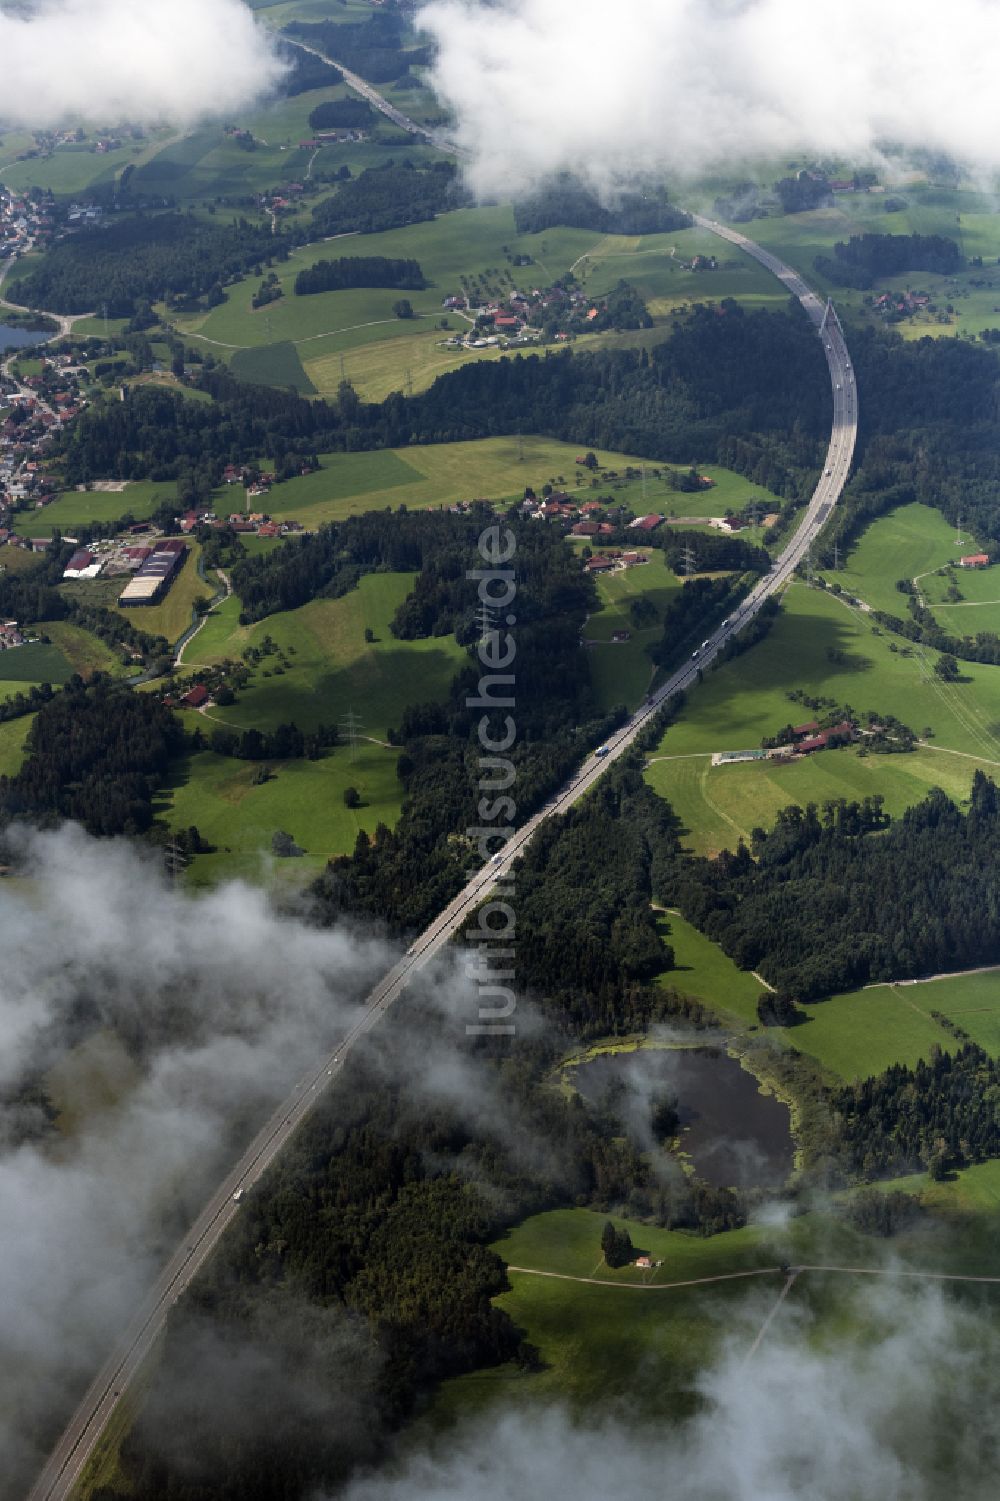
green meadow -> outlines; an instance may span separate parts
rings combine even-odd
[[[784,1228],[756,1225],[704,1239],[610,1216],[616,1227],[628,1229],[634,1245],[664,1265],[651,1273],[625,1268],[613,1273],[601,1264],[600,1235],[607,1216],[583,1208],[534,1214],[492,1245],[505,1262],[551,1275],[509,1270],[510,1290],[494,1299],[539,1350],[541,1369],[529,1374],[507,1367],[484,1370],[447,1382],[436,1397],[427,1428],[446,1432],[448,1424],[498,1405],[521,1407],[559,1400],[580,1414],[623,1401],[633,1419],[667,1420],[698,1410],[697,1377],[726,1347],[747,1355],[770,1313],[784,1281],[782,1263],[828,1264],[879,1269],[887,1262],[880,1242],[852,1231],[831,1216],[804,1216]],[[878,1303],[878,1282],[810,1273],[798,1278],[786,1301],[776,1329],[807,1326],[821,1335],[864,1340],[882,1336],[868,1326]],[[968,1235],[942,1243],[932,1230],[900,1237],[892,1248],[904,1264],[987,1271],[996,1264],[995,1250]],[[860,1285],[871,1298],[862,1328],[854,1299]],[[916,1283],[893,1286],[893,1301],[917,1293]],[[758,1269],[762,1275],[700,1281]],[[601,1285],[561,1279],[595,1277]],[[694,1285],[662,1287],[673,1281]]]
[[[409,510],[448,505],[478,497],[509,500],[519,499],[528,485],[540,493],[546,482],[571,494],[579,504],[599,496],[624,502],[639,514],[648,509],[679,515],[714,515],[752,503],[776,509],[779,503],[771,493],[720,467],[699,465],[699,471],[715,481],[712,489],[692,495],[670,489],[661,465],[639,456],[594,449],[600,467],[595,475],[575,462],[587,449],[583,446],[535,436],[506,436],[444,444],[416,445],[402,449],[320,455],[321,470],[274,487],[266,502],[271,515],[295,519],[310,527],[360,512],[405,505]],[[624,476],[627,466],[634,470],[631,479]]]
[[[904,755],[859,754],[855,747],[826,751],[792,763],[768,761],[712,767],[709,754],[652,761],[646,779],[671,805],[683,825],[683,846],[698,854],[712,855],[725,848],[733,848],[741,837],[748,840],[754,826],[770,827],[780,810],[792,803],[821,805],[840,796],[854,800],[881,793],[887,811],[895,817],[924,798],[933,787],[942,787],[959,805],[967,801],[973,773],[978,768],[995,777],[1000,773],[1000,762],[950,753],[929,746]]]
[[[215,884],[221,880],[240,878],[254,883],[299,882],[319,872],[331,856],[351,852],[360,829],[372,834],[379,823],[393,824],[400,813],[402,794],[396,773],[397,752],[364,741],[352,756],[348,746],[338,747],[317,762],[301,760],[271,763],[269,780],[256,784],[255,764],[203,751],[183,758],[159,793],[154,810],[171,828],[183,829],[195,824],[204,838],[216,847],[215,852],[194,857],[187,878],[195,886]],[[303,851],[302,857],[275,859],[271,850],[272,835],[279,830],[289,833]],[[351,786],[359,792],[362,804],[354,810],[344,806],[344,791]],[[184,716],[189,728],[194,728],[195,715]],[[201,728],[207,732],[212,726],[203,722]]]
[[[332,855],[350,852],[361,829],[371,833],[380,822],[395,823],[403,795],[395,772],[399,752],[384,742],[407,704],[443,699],[466,654],[451,637],[404,643],[392,637],[388,623],[413,584],[412,574],[367,574],[356,589],[337,600],[319,600],[248,627],[239,626],[239,601],[232,596],[212,612],[185,652],[184,671],[234,658],[269,635],[278,650],[264,659],[234,705],[183,715],[188,730],[198,727],[207,738],[216,725],[267,729],[288,721],[307,729],[322,723],[342,725],[346,715],[356,715],[358,738],[353,749],[346,740],[318,761],[275,762],[271,779],[257,784],[254,764],[201,751],[184,759],[161,794],[161,814],[173,828],[195,824],[218,851],[195,858],[189,877],[196,885],[234,876],[262,882],[316,872]],[[271,837],[279,829],[289,832],[305,852],[301,859],[272,860]],[[352,810],[344,805],[344,791],[356,787],[362,806]],[[376,640],[366,643],[365,630],[372,629]]]
[[[899,508],[869,525],[839,572],[827,574],[828,582],[837,581],[846,591],[864,600],[874,609],[907,618],[907,598],[895,587],[897,579],[914,582],[932,605],[943,599],[946,582],[936,577],[936,571],[979,547],[966,530],[960,543],[955,530],[938,511],[915,502]],[[981,574],[960,569],[960,585],[969,598],[977,597],[970,591],[990,589],[990,569]],[[992,597],[1000,596],[1000,585],[993,579]]]
[[[175,485],[141,481],[128,483],[123,490],[105,491],[66,491],[44,508],[31,522],[31,534],[40,536],[58,533],[64,536],[72,536],[75,529],[89,524],[114,522],[126,514],[132,514],[137,521],[147,520],[162,503],[175,501]]]
[[[641,293],[654,317],[661,318],[699,302],[719,301],[730,296],[752,307],[781,307],[786,295],[778,282],[759,264],[705,230],[695,228],[639,237],[605,235],[589,248],[575,267],[575,273],[594,298],[606,293],[624,278]],[[696,256],[716,257],[717,269],[687,269]]]
[[[830,255],[835,242],[861,233],[941,234],[957,241],[965,258],[984,257],[984,267],[967,267],[952,278],[919,271],[895,278],[880,278],[874,291],[915,289],[927,292],[942,315],[924,311],[893,326],[903,337],[944,336],[976,332],[1000,324],[1000,271],[995,269],[1000,250],[1000,229],[991,195],[966,188],[955,190],[920,183],[893,188],[886,194],[837,194],[832,206],[804,213],[756,219],[749,229],[752,237],[795,267],[820,290],[831,292],[840,308],[854,318],[878,319],[863,307],[863,292],[831,286],[813,266],[816,255]],[[886,213],[886,197],[902,198],[907,206],[900,212]]]
[[[622,572],[597,578],[595,582],[602,607],[588,618],[584,631],[591,676],[595,691],[603,708],[610,709],[620,704],[635,709],[649,689],[655,671],[648,652],[662,638],[662,616],[670,597],[681,585],[677,577],[666,565],[663,552],[645,549],[648,561]],[[659,618],[647,627],[637,628],[630,618],[629,605],[644,598],[657,609]],[[612,636],[624,630],[630,634],[627,642],[615,642]]]
[[[817,1058],[830,1071],[849,1081],[881,1072],[895,1062],[911,1066],[921,1059],[927,1060],[934,1045],[953,1052],[958,1041],[933,1015],[935,1011],[969,1034],[972,1040],[993,1056],[1000,1056],[1000,970],[987,970],[917,982],[876,985],[803,1007],[809,1020],[782,1031],[785,1038],[794,1047]]]
[[[392,636],[388,623],[413,586],[413,575],[376,573],[364,576],[358,587],[337,600],[315,600],[297,610],[275,615],[247,628],[238,625],[239,603],[233,596],[216,609],[185,652],[185,669],[240,656],[243,650],[269,636],[279,649],[255,668],[252,681],[232,707],[211,709],[212,718],[237,727],[270,728],[287,721],[308,729],[321,722],[335,723],[352,711],[363,721],[362,734],[382,742],[406,705],[443,698],[466,655],[452,637],[402,642]],[[373,630],[375,641],[365,642],[365,628]]]
[[[811,717],[811,711],[787,697],[792,688],[829,698],[860,713],[869,709],[893,715],[920,734],[929,727],[938,753],[950,750],[1000,765],[1000,668],[963,663],[964,683],[943,685],[920,650],[879,630],[862,614],[831,593],[796,582],[784,591],[780,614],[765,641],[735,660],[709,672],[677,722],[668,729],[654,757],[754,748],[784,725]],[[838,752],[823,752],[824,764]],[[908,757],[897,758],[903,769]]]
[[[26,740],[35,716],[30,715],[0,724],[0,776],[14,776],[19,770],[24,758]],[[4,683],[0,679],[0,698],[8,696],[4,693]],[[15,684],[15,691],[23,691],[23,684],[19,690]]]
[[[659,913],[658,926],[662,937],[674,950],[674,966],[661,976],[659,983],[696,997],[715,1010],[731,1013],[745,1024],[757,1025],[756,1003],[765,986],[751,974],[738,968],[720,947],[673,910]]]

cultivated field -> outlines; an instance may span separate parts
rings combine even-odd
[[[71,676],[73,670],[65,655],[57,646],[38,643],[32,643],[2,652],[0,656],[0,677],[9,685],[12,692],[26,689],[29,685],[47,682],[57,686],[63,683]]]
[[[89,524],[113,522],[130,512],[137,521],[148,519],[161,503],[176,501],[175,485],[144,481],[128,483],[123,491],[66,491],[31,520],[31,536],[57,533],[71,537],[75,529]]]
[[[672,490],[654,475],[660,464],[640,456],[595,450],[601,469],[594,475],[574,462],[586,447],[535,436],[510,436],[444,444],[415,445],[404,449],[321,455],[321,470],[275,487],[267,498],[267,508],[276,518],[291,517],[310,527],[353,514],[402,505],[411,510],[450,505],[474,498],[518,500],[529,485],[539,493],[546,482],[571,494],[580,503],[599,496],[625,502],[640,515],[645,509],[687,515],[689,502],[706,507],[690,514],[716,514],[751,503],[777,507],[777,498],[738,475],[714,465],[698,467],[715,481],[715,488],[692,496]],[[624,478],[627,465],[636,472],[631,480]],[[646,482],[640,477],[645,464]]]

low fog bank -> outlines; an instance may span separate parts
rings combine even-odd
[[[457,119],[457,138],[471,155],[470,182],[483,196],[527,189],[556,172],[572,171],[605,195],[642,174],[667,170],[674,178],[692,178],[716,167],[807,152],[845,157],[855,164],[877,159],[882,147],[937,150],[991,172],[1000,166],[1000,97],[994,84],[1000,59],[1000,30],[995,0],[955,0],[946,13],[902,0],[845,0],[833,9],[804,5],[801,0],[620,0],[609,13],[568,0],[430,0],[416,18],[439,48],[430,82]]]
[[[267,34],[241,0],[38,0],[27,5],[5,5],[0,1],[0,122],[34,130],[51,130],[80,120],[110,127],[124,121],[141,125],[169,123],[183,128],[208,115],[224,116],[246,107],[275,88],[287,71]]]
[[[157,863],[124,843],[98,842],[70,827],[31,838],[26,850],[29,880],[0,884],[3,961],[0,979],[0,1177],[0,1452],[4,1457],[0,1496],[12,1495],[38,1460],[37,1435],[79,1388],[207,1193],[302,1067],[342,1035],[368,985],[392,961],[380,945],[276,915],[262,893],[237,883],[193,899],[167,886]],[[81,1123],[68,1135],[56,1128],[46,1098],[54,1066],[85,1039],[91,1054]]]
[[[535,1493],[554,1501],[606,1501],[607,1497],[667,1496],[670,1501],[933,1501],[989,1501],[995,1494],[1000,1441],[998,1358],[1000,1347],[994,1325],[936,1290],[905,1288],[883,1280],[850,1294],[822,1340],[807,1318],[788,1302],[750,1362],[746,1354],[770,1304],[758,1293],[748,1294],[720,1360],[702,1377],[699,1415],[672,1428],[640,1426],[624,1411],[573,1418],[561,1407],[503,1409],[441,1436],[430,1450],[409,1457],[391,1477],[373,1474],[340,1493],[344,1501],[448,1501],[471,1496],[478,1501],[516,1501]]]

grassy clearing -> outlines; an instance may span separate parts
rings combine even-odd
[[[655,670],[648,652],[662,637],[662,616],[671,595],[680,585],[676,575],[666,566],[663,552],[644,549],[648,563],[596,580],[602,607],[590,617],[584,629],[584,638],[590,645],[588,658],[593,686],[603,708],[610,709],[624,702],[631,709],[637,706],[648,691]],[[656,608],[660,619],[648,627],[637,629],[630,617],[629,606],[639,599],[647,599]],[[621,631],[629,631],[629,640],[615,643],[612,636]]]
[[[756,1226],[703,1239],[612,1217],[615,1224],[627,1228],[635,1245],[665,1263],[657,1272],[641,1272],[629,1267],[612,1274],[600,1264],[600,1235],[606,1216],[581,1208],[534,1215],[492,1246],[506,1262],[570,1276],[606,1278],[624,1283],[685,1281],[774,1266],[772,1275],[647,1292],[631,1286],[596,1286],[510,1271],[511,1290],[496,1300],[541,1352],[542,1371],[527,1377],[507,1368],[479,1372],[446,1384],[437,1398],[430,1427],[438,1427],[496,1404],[565,1401],[576,1411],[592,1413],[619,1399],[627,1402],[632,1417],[650,1419],[680,1416],[694,1410],[697,1377],[730,1340],[742,1351],[748,1350],[772,1307],[783,1279],[779,1268],[782,1261],[836,1261],[855,1266],[880,1265],[880,1249],[832,1221],[806,1216],[785,1229]],[[801,1279],[789,1300],[789,1311],[844,1316],[843,1300],[854,1288],[846,1279],[831,1290],[814,1279]]]
[[[24,758],[26,740],[35,716],[30,715],[0,724],[0,776],[15,776],[20,769]],[[0,697],[4,697],[3,684],[0,682]]]
[[[918,271],[901,277],[878,279],[877,291],[919,289],[929,293],[945,320],[925,311],[894,326],[904,337],[953,336],[958,333],[977,333],[985,327],[997,327],[1000,307],[1000,274],[994,269],[1000,250],[1000,232],[991,195],[967,189],[951,190],[915,183],[891,194],[906,200],[903,212],[887,214],[882,195],[838,194],[832,206],[806,213],[757,220],[752,227],[753,237],[801,271],[819,288],[831,292],[841,309],[859,320],[875,317],[863,307],[863,292],[830,286],[813,265],[816,254],[829,255],[834,242],[864,232],[941,234],[957,241],[966,259],[982,255],[988,264],[980,268],[970,267],[951,278]]]
[[[292,517],[311,527],[360,512],[403,504],[412,509],[445,506],[476,497],[519,499],[527,485],[538,491],[548,482],[572,494],[581,502],[604,495],[626,502],[640,514],[645,510],[666,511],[671,504],[678,515],[687,514],[689,501],[696,506],[707,496],[715,497],[707,514],[757,498],[763,504],[778,506],[775,497],[718,466],[700,467],[717,482],[715,489],[691,497],[670,490],[652,474],[660,466],[639,456],[595,449],[601,469],[595,476],[574,462],[585,450],[580,446],[535,436],[508,436],[454,443],[421,445],[395,450],[321,455],[322,468],[314,474],[290,480],[272,490],[267,506],[274,515]],[[626,466],[637,471],[633,479],[625,480]],[[641,471],[644,464],[648,475],[644,492]]]
[[[877,1075],[895,1062],[913,1066],[922,1058],[927,1059],[934,1044],[946,1049],[952,1040],[946,1031],[909,1000],[910,987],[884,986],[841,995],[804,1008],[809,1019],[793,1028],[780,1029],[788,1044],[816,1058],[827,1069],[847,1081]]]
[[[130,514],[138,521],[147,520],[161,504],[176,500],[173,486],[143,481],[130,483],[121,491],[66,491],[43,509],[32,522],[31,536],[50,535],[57,532],[65,536],[72,536],[75,528],[94,523],[108,523]]]
[[[920,733],[927,726],[933,731],[934,745],[1000,765],[1000,668],[969,664],[962,685],[942,685],[918,649],[906,656],[905,644],[877,631],[866,617],[825,592],[796,582],[783,593],[783,610],[765,641],[733,662],[708,673],[676,724],[669,729],[654,755],[674,755],[751,748],[790,721],[796,722],[810,712],[787,698],[792,688],[831,698],[858,711],[872,709],[894,715]]]
[[[876,609],[906,618],[906,599],[895,586],[897,580],[921,580],[918,586],[932,604],[943,599],[946,582],[933,576],[933,572],[977,547],[967,531],[959,544],[955,531],[939,512],[927,506],[915,503],[902,507],[872,523],[866,530],[841,572],[829,575],[829,581],[836,579],[846,591],[862,599]],[[961,571],[962,587],[968,598],[977,598],[976,589],[990,590],[982,598],[1000,598],[1000,583],[985,570],[983,574]]]
[[[14,685],[15,691],[27,685],[48,682],[54,685],[65,683],[72,673],[70,663],[58,646],[39,643],[33,643],[3,652],[0,658],[0,674],[5,682]]]
[[[260,383],[293,388],[302,395],[315,395],[317,389],[303,367],[298,351],[290,341],[237,351],[232,360],[232,372],[241,379],[251,383]]]
[[[933,1046],[955,1051],[956,1038],[931,1015],[935,1011],[950,1019],[993,1056],[1000,1056],[1000,971],[988,971],[917,983],[879,985],[835,997],[804,1008],[809,1020],[782,1032],[789,1044],[817,1058],[825,1067],[847,1080],[878,1074],[895,1062],[913,1067],[921,1058],[927,1059]]]
[[[172,829],[196,826],[217,852],[195,857],[187,878],[192,885],[208,885],[236,877],[252,882],[299,881],[320,871],[332,855],[351,852],[360,828],[372,833],[380,821],[392,826],[399,814],[402,795],[396,773],[397,751],[362,742],[353,761],[347,747],[338,748],[321,761],[273,762],[271,779],[260,785],[253,785],[253,764],[204,752],[183,759],[157,799],[157,813]],[[289,832],[304,851],[303,857],[274,860],[271,851],[272,835],[278,830]],[[360,792],[363,806],[352,810],[344,805],[344,790],[353,786]]]
[[[64,658],[72,671],[87,679],[97,672],[120,675],[124,672],[120,658],[103,643],[89,632],[66,621],[46,622],[45,631]]]
[[[407,704],[443,698],[466,655],[452,637],[400,643],[390,634],[389,621],[412,587],[412,574],[372,574],[364,577],[357,588],[338,600],[316,600],[298,610],[271,617],[251,627],[239,627],[237,601],[227,601],[192,641],[185,665],[238,657],[244,648],[270,635],[289,665],[278,675],[273,669],[281,665],[278,656],[267,658],[235,706],[211,710],[216,719],[238,726],[269,727],[294,720],[301,728],[336,722],[352,710],[363,721],[363,734],[383,740]],[[377,639],[368,644],[363,637],[369,627]]]
[[[843,797],[855,801],[877,793],[883,795],[887,811],[895,817],[924,798],[932,787],[942,787],[959,805],[967,801],[972,777],[977,767],[996,777],[1000,768],[990,760],[978,760],[925,748],[906,755],[861,755],[853,748],[828,751],[788,765],[772,761],[713,767],[709,756],[654,761],[649,768],[646,778],[670,804],[682,822],[684,847],[709,857],[747,837],[755,826],[770,827],[780,810],[793,802],[803,806]]]
[[[749,1226],[705,1239],[682,1231],[664,1230],[610,1216],[617,1227],[629,1229],[636,1247],[664,1265],[647,1272],[631,1266],[610,1270],[603,1262],[600,1243],[602,1229],[609,1216],[586,1209],[562,1209],[531,1216],[494,1243],[492,1248],[509,1264],[576,1277],[597,1277],[612,1283],[649,1285],[771,1265],[774,1252],[762,1227]]]
[[[217,723],[268,728],[290,720],[307,729],[320,722],[338,723],[352,711],[362,723],[355,753],[344,744],[320,761],[277,762],[273,779],[255,786],[253,764],[201,752],[182,761],[162,793],[161,814],[173,828],[195,824],[218,852],[195,858],[188,878],[198,885],[236,876],[255,881],[288,880],[319,870],[330,856],[351,851],[360,828],[372,833],[380,821],[392,825],[400,812],[402,793],[395,770],[399,752],[381,743],[407,704],[444,698],[465,654],[452,638],[403,643],[390,636],[389,621],[412,586],[412,574],[371,574],[341,600],[321,600],[246,628],[239,625],[239,603],[233,596],[213,612],[185,655],[186,668],[236,657],[269,634],[280,650],[266,659],[233,707],[211,709],[210,716],[184,715],[188,726],[209,734]],[[275,862],[271,857],[271,837],[278,828],[290,832],[306,853],[304,858]],[[362,807],[351,811],[344,806],[344,790],[352,785],[361,793]],[[365,642],[365,628],[373,630],[375,642]]]
[[[674,950],[675,966],[661,976],[661,983],[697,997],[713,1008],[732,1013],[745,1023],[757,1024],[756,1002],[765,987],[750,974],[737,968],[720,947],[675,912],[662,914],[658,922],[662,937]]]
[[[0,552],[0,573],[23,574],[28,573],[41,566],[44,560],[43,556],[18,547],[5,546]]]

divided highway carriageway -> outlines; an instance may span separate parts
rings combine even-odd
[[[372,991],[356,1024],[301,1080],[214,1193],[127,1327],[86,1394],[30,1492],[28,1501],[67,1501],[113,1413],[151,1351],[170,1309],[214,1250],[227,1225],[240,1210],[240,1200],[264,1174],[319,1099],[335,1081],[351,1048],[382,1019],[404,990],[409,979],[451,941],[467,917],[494,890],[545,819],[562,813],[588,791],[672,697],[691,688],[731,636],[742,629],[770,596],[783,587],[806,554],[839,499],[849,476],[857,436],[858,406],[855,382],[843,333],[835,314],[789,266],[739,232],[696,214],[694,222],[759,261],[797,297],[818,332],[827,359],[833,395],[832,433],[822,474],[795,533],[767,575],[761,579],[732,616],[718,628],[700,649],[603,745],[587,758],[574,777],[510,838],[497,859],[480,869]]]

